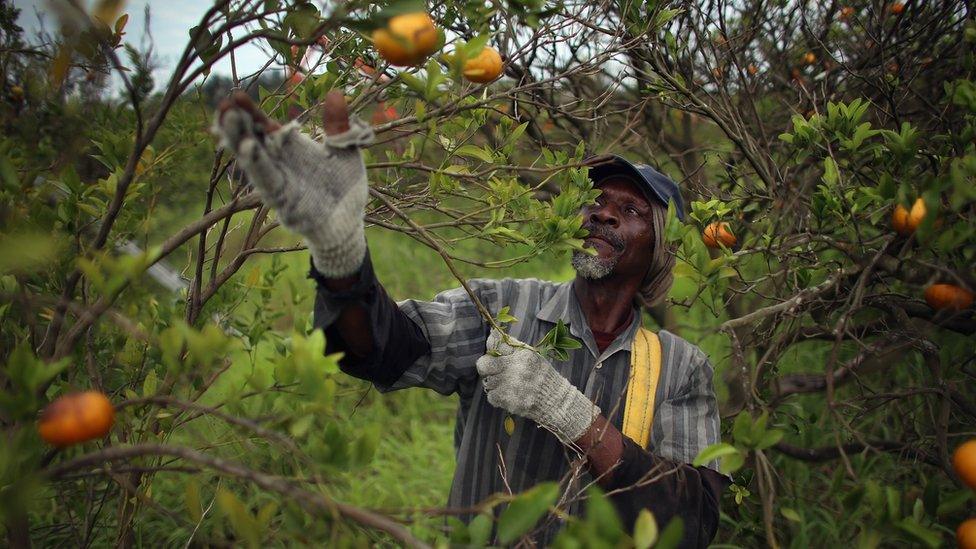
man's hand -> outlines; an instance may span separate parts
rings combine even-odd
[[[486,390],[489,403],[514,414],[528,418],[550,429],[567,443],[577,440],[585,433],[600,412],[599,408],[553,368],[549,361],[528,347],[521,347],[520,342],[510,337],[515,346],[506,343],[500,333],[493,330],[488,339],[486,353],[475,363]]]
[[[362,263],[366,249],[363,214],[368,197],[368,187],[365,168],[359,149],[373,141],[372,129],[357,119],[350,122],[342,92],[332,91],[323,102],[323,115],[326,134],[321,144],[300,132],[300,126],[294,122],[283,126],[268,118],[245,94],[240,92],[220,104],[213,128],[224,146],[238,156],[238,163],[266,204],[275,209],[282,224],[305,238],[317,270],[328,278],[338,278],[354,274]]]

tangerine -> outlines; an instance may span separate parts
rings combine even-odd
[[[428,56],[435,51],[439,36],[434,22],[426,12],[415,12],[395,16],[390,19],[386,27],[375,30],[372,35],[373,42],[379,54],[394,66],[413,66],[418,65]]]
[[[710,248],[719,248],[720,244],[726,247],[732,247],[737,243],[737,239],[730,230],[727,222],[714,222],[705,227],[702,237],[704,244]]]
[[[897,233],[903,236],[907,236],[913,233],[922,222],[928,211],[922,198],[918,198],[913,205],[910,211],[900,204],[895,207],[892,216],[892,223],[893,227]]]
[[[63,447],[93,439],[104,437],[110,430],[114,422],[115,410],[107,396],[99,391],[87,391],[62,396],[51,403],[42,411],[38,426],[39,434],[47,442],[58,447]]]
[[[952,284],[933,284],[926,289],[924,293],[925,300],[932,308],[937,310],[946,309],[960,311],[968,308],[973,305],[974,298],[974,294],[968,290]]]
[[[499,77],[502,73],[503,67],[503,62],[498,51],[488,45],[475,56],[466,60],[462,72],[463,76],[470,81],[478,83],[488,83],[493,81]]]
[[[976,438],[966,441],[958,447],[953,454],[952,463],[956,472],[966,485],[976,490]]]
[[[959,525],[956,532],[958,545],[959,549],[976,549],[976,518],[970,518]]]

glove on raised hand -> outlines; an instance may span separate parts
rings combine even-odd
[[[368,197],[368,187],[364,163],[359,148],[369,144],[373,138],[372,129],[358,119],[351,120],[349,129],[336,135],[326,135],[320,144],[300,131],[300,124],[293,122],[270,132],[262,115],[235,104],[216,116],[213,130],[221,139],[221,144],[238,155],[238,162],[267,205],[276,209],[279,220],[286,227],[304,237],[316,268],[324,277],[337,278],[353,274],[361,266],[366,250],[363,216]]]
[[[566,442],[576,441],[585,433],[601,410],[565,378],[555,370],[549,361],[531,349],[517,346],[520,342],[510,337],[516,345],[515,347],[504,342],[500,332],[494,329],[487,339],[487,353],[477,360],[476,366],[485,387],[489,403],[516,415],[526,417],[551,430]]]

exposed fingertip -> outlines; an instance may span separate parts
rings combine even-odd
[[[326,95],[322,102],[323,112],[323,123],[325,131],[327,135],[336,135],[347,132],[350,127],[349,123],[348,110],[344,95],[340,90],[331,90]]]

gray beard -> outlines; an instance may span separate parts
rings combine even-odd
[[[592,256],[583,252],[577,251],[573,253],[571,263],[578,275],[585,279],[598,280],[608,276],[613,270],[616,265],[617,261],[616,257],[604,260],[596,256]]]

